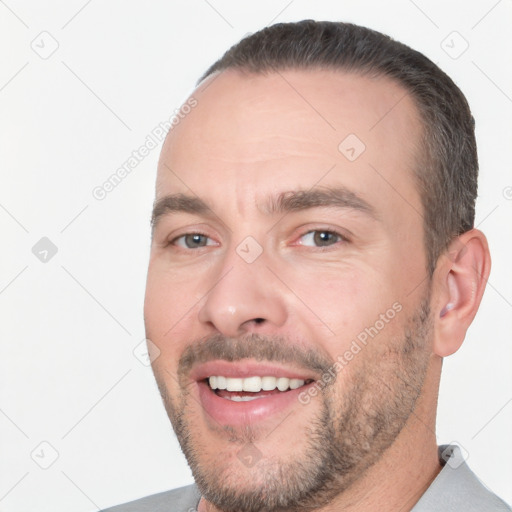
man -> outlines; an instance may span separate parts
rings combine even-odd
[[[435,432],[436,406],[442,359],[458,350],[477,311],[490,270],[490,257],[485,235],[473,228],[478,169],[473,119],[463,94],[441,70],[419,53],[379,33],[350,24],[308,21],[272,26],[242,40],[208,70],[191,96],[196,104],[168,134],[159,163],[153,219],[153,235],[145,303],[145,320],[149,349],[154,351],[153,370],[169,416],[197,485],[144,498],[109,511],[220,511],[224,512],[289,511],[493,511],[510,510],[506,504],[485,488],[467,467],[457,446],[437,446]]]

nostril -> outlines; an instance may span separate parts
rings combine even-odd
[[[262,318],[255,318],[254,321],[255,323],[260,324],[264,322],[265,320]]]

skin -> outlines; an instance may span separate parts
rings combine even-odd
[[[161,351],[152,368],[175,428],[180,410],[192,444],[200,448],[199,462],[209,474],[220,473],[227,484],[244,491],[264,486],[264,473],[306,455],[310,424],[321,415],[323,398],[345,410],[348,395],[359,396],[361,419],[381,404],[389,404],[402,385],[396,375],[400,366],[404,335],[425,300],[429,310],[428,326],[419,340],[414,362],[419,371],[401,373],[412,402],[403,406],[404,417],[390,444],[376,439],[358,463],[314,510],[410,510],[440,470],[435,433],[435,415],[442,358],[457,351],[477,310],[490,269],[489,251],[484,235],[476,229],[463,234],[440,256],[433,277],[427,276],[421,201],[412,176],[423,131],[417,108],[402,88],[387,78],[371,78],[327,70],[279,72],[266,75],[249,75],[230,70],[208,78],[193,94],[198,104],[168,135],[159,162],[155,200],[178,193],[202,199],[210,208],[202,213],[169,212],[158,219],[153,233],[144,312],[147,336]],[[242,426],[218,425],[203,412],[193,379],[178,373],[179,361],[186,349],[215,334],[239,341],[258,334],[333,360],[346,352],[357,335],[376,322],[396,302],[403,308],[338,374],[335,382],[306,405],[297,402],[282,413]],[[372,214],[354,208],[316,207],[281,213],[269,213],[269,199],[288,191],[332,190],[343,186],[370,205]],[[355,134],[367,148],[355,161],[349,161],[337,147],[350,134]],[[250,235],[263,251],[251,264],[243,260],[236,248]],[[261,452],[262,462],[247,468],[236,455],[250,441]],[[312,230],[342,234],[330,246],[316,247]],[[187,248],[183,234],[200,233],[209,241],[205,247]],[[200,512],[221,510],[202,498]],[[353,394],[360,381],[367,386],[366,394]],[[449,312],[441,314],[448,303]]]

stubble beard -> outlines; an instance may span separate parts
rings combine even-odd
[[[428,295],[407,323],[399,339],[382,339],[382,332],[369,343],[385,343],[390,348],[385,357],[378,360],[364,355],[364,351],[372,351],[370,344],[356,356],[360,364],[356,363],[343,381],[343,389],[336,389],[335,383],[324,388],[317,398],[321,408],[301,436],[302,446],[295,448],[294,453],[279,459],[263,457],[253,468],[253,479],[241,478],[233,465],[241,462],[230,457],[206,457],[205,440],[194,427],[205,419],[193,417],[189,392],[182,386],[180,395],[175,398],[169,395],[162,375],[155,371],[155,377],[169,417],[202,496],[223,512],[263,512],[310,511],[323,507],[346,490],[380,459],[402,430],[413,411],[422,389],[428,365],[431,326]],[[250,426],[241,431],[219,426],[214,435],[220,435],[237,451],[245,444],[254,442],[258,436]],[[277,341],[259,337],[260,352],[271,352]],[[231,346],[240,348],[244,357],[249,357],[251,343],[237,344],[233,342]],[[286,428],[286,421],[277,428]]]

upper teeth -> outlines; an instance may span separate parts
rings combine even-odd
[[[209,379],[209,385],[213,390],[217,389],[231,391],[246,391],[251,392],[270,391],[276,389],[283,391],[290,389],[297,389],[305,384],[305,380],[299,379],[291,379],[284,377],[263,376],[265,377],[254,376],[243,378],[233,378],[221,376],[211,376]]]

